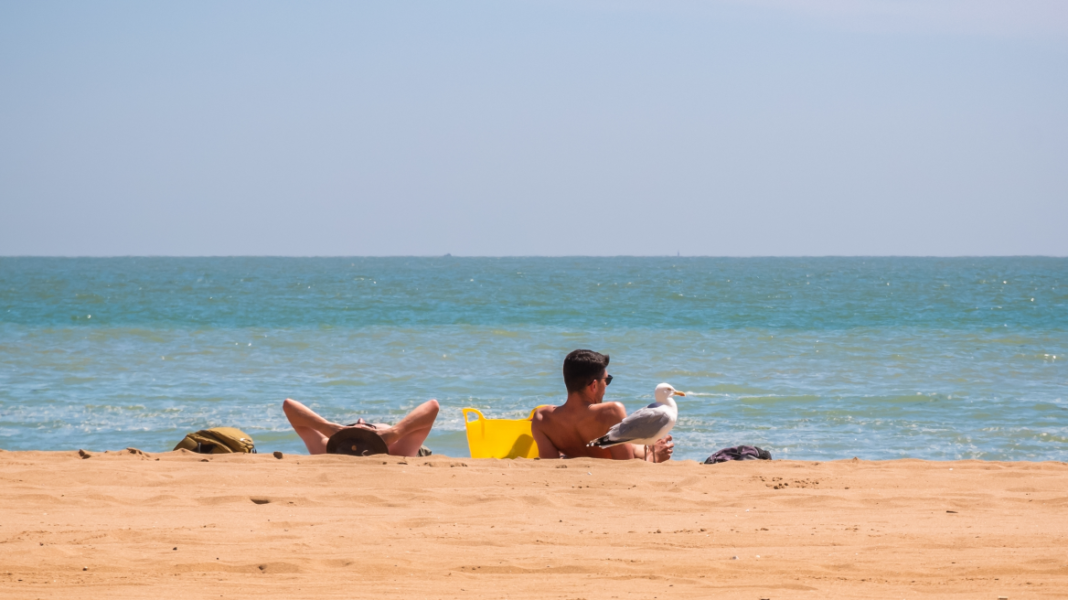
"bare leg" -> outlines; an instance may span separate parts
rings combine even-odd
[[[439,411],[439,406],[437,400],[430,400],[417,407],[394,426],[379,425],[376,431],[387,445],[390,455],[407,456],[416,456],[420,447],[428,435]],[[283,404],[283,409],[292,426],[303,441],[311,454],[324,454],[330,436],[346,427],[340,424],[329,422],[301,403],[291,399],[286,399]]]

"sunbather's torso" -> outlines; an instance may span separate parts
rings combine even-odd
[[[611,403],[577,407],[566,405],[554,407],[545,407],[536,411],[534,427],[538,427],[564,456],[570,458],[585,457],[609,459],[613,456],[606,448],[588,447],[587,443],[605,434],[613,423],[613,418],[608,415],[615,409]]]

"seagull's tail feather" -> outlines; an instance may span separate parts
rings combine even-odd
[[[617,440],[611,440],[609,435],[604,435],[604,436],[589,442],[586,447],[597,447],[606,448],[621,444],[624,442]]]

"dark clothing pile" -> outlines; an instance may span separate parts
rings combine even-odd
[[[771,460],[771,454],[767,450],[754,446],[741,445],[722,449],[708,457],[703,464],[715,464],[735,460]]]

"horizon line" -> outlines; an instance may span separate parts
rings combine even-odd
[[[282,255],[256,254],[160,254],[64,255],[0,254],[0,260],[20,258],[82,259],[153,258],[282,258],[300,259],[321,258],[353,259],[384,258],[418,258],[422,259],[445,258],[487,258],[491,259],[524,258],[568,259],[581,258],[703,258],[732,259],[773,258],[872,258],[927,258],[950,259],[983,258],[1048,258],[1053,259],[1068,258],[1068,255],[1034,254],[993,254],[989,255],[955,254],[938,255],[934,254],[915,255],[901,254],[867,254],[847,255],[843,254],[755,255],[705,255],[701,254],[683,255],[679,254],[649,255],[628,254],[600,255],[563,254],[559,255],[523,255],[519,254],[491,255],[474,254],[470,255],[455,255],[447,253],[442,254],[352,255],[334,254]]]

